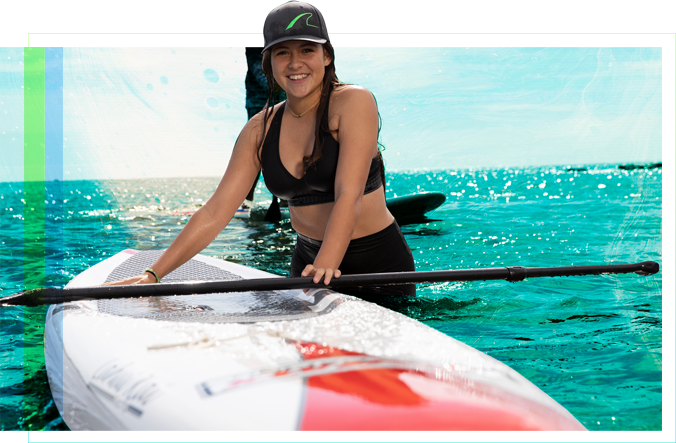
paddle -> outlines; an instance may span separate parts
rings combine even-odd
[[[277,197],[273,195],[271,204],[268,209],[264,218],[264,221],[269,222],[276,222],[281,221],[282,217],[281,216],[281,212],[279,203]]]
[[[337,290],[341,288],[377,285],[381,286],[401,284],[439,282],[493,280],[521,281],[526,278],[631,273],[642,275],[650,275],[659,272],[659,264],[651,261],[632,264],[558,267],[509,267],[436,271],[387,273],[344,275],[337,279],[333,279],[329,285],[312,283],[312,277],[286,278],[271,278],[225,281],[212,281],[88,287],[67,289],[53,288],[42,288],[24,291],[0,299],[0,306],[36,306],[86,300],[213,293],[263,291],[314,288],[328,288]]]

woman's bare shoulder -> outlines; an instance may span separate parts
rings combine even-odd
[[[332,98],[336,104],[350,104],[362,102],[367,103],[375,103],[374,97],[370,91],[362,86],[346,84],[338,87],[333,91]]]
[[[373,96],[369,90],[363,87],[355,85],[341,85],[332,92],[330,111],[332,115],[330,118],[329,128],[336,129],[341,125],[341,116],[350,115],[360,118],[365,118],[372,115],[377,115],[377,105]]]

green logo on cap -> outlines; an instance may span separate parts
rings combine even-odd
[[[314,14],[310,13],[304,13],[297,16],[297,17],[293,19],[287,27],[286,30],[290,29],[295,23],[295,22],[303,16],[306,15],[310,15],[307,17],[306,24],[308,26],[319,28],[316,26],[309,24],[309,20],[312,16]]]

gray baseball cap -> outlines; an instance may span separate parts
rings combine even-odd
[[[296,1],[290,1],[272,10],[267,17],[264,26],[264,48],[262,52],[277,44],[285,41],[298,40],[308,41],[323,44],[329,41],[329,37],[323,17],[318,9],[307,3]]]

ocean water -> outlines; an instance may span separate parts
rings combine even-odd
[[[459,282],[418,285],[418,297],[404,304],[392,299],[382,303],[482,351],[512,367],[560,403],[590,430],[658,430],[662,428],[662,272],[652,276],[622,275],[530,279],[522,282]],[[505,266],[559,266],[662,261],[662,167],[622,169],[615,165],[579,165],[517,169],[447,170],[388,173],[387,197],[427,191],[443,192],[448,200],[422,223],[401,226],[420,271]],[[218,178],[48,182],[46,188],[44,250],[24,243],[24,183],[0,183],[0,296],[7,296],[37,283],[61,287],[80,272],[125,248],[158,249],[167,247],[195,209],[205,202],[218,184]],[[50,394],[42,352],[45,308],[0,308],[0,428],[4,430],[66,430]],[[260,184],[256,196],[259,205],[249,219],[235,219],[203,253],[286,276],[296,237],[288,220],[273,224],[261,221],[271,197]],[[46,282],[37,281],[43,265],[46,270]]]

